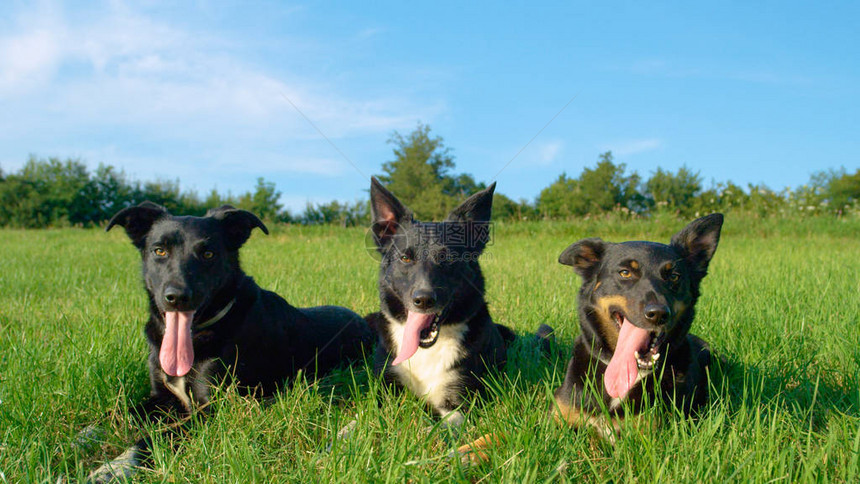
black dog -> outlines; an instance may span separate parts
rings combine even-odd
[[[618,429],[618,418],[623,417],[622,401],[632,414],[640,411],[644,401],[654,402],[657,397],[670,399],[687,414],[701,407],[708,399],[707,370],[711,360],[710,350],[704,341],[688,333],[694,318],[694,308],[700,294],[700,284],[718,245],[723,219],[722,214],[713,214],[694,221],[672,237],[669,245],[651,242],[607,243],[598,238],[584,239],[569,246],[559,257],[559,262],[573,267],[583,280],[578,299],[579,320],[582,332],[576,339],[563,385],[556,391],[554,415],[572,425],[592,424],[606,437],[613,438],[612,428]],[[612,421],[607,425],[600,416],[606,410]]]
[[[301,370],[310,377],[323,374],[346,360],[360,358],[373,342],[372,332],[363,318],[346,308],[331,306],[297,309],[275,293],[262,289],[240,269],[239,250],[256,227],[268,234],[264,224],[252,213],[226,206],[209,211],[205,217],[173,216],[160,206],[146,202],[119,212],[108,222],[107,231],[116,225],[122,226],[141,255],[143,263],[143,277],[149,300],[150,314],[144,331],[150,346],[149,365],[151,396],[135,411],[148,419],[169,410],[185,416],[195,407],[208,402],[210,385],[232,377],[242,392],[267,397]]]
[[[382,373],[385,381],[407,388],[419,396],[424,396],[431,407],[452,427],[458,426],[465,420],[459,409],[466,394],[483,389],[481,378],[488,368],[498,368],[506,361],[506,344],[515,338],[508,328],[493,323],[484,298],[484,281],[478,260],[489,238],[489,223],[495,184],[473,195],[452,211],[446,221],[439,223],[414,222],[412,212],[374,178],[371,185],[372,228],[378,248],[382,256],[379,279],[381,311],[367,316],[379,336],[374,362],[376,374]]]

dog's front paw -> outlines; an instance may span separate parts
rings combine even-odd
[[[335,442],[348,440],[352,437],[357,426],[357,419],[353,419],[345,425],[340,429],[338,431],[335,437],[332,442],[330,442],[325,451],[330,453],[335,443]]]
[[[461,430],[465,421],[465,416],[459,411],[451,411],[444,414],[436,425],[430,428],[431,433],[435,429],[440,430],[443,440],[449,445],[453,445],[458,439]]]
[[[458,458],[460,462],[463,466],[475,466],[489,461],[489,456],[485,451],[493,447],[501,444],[504,440],[502,434],[485,434],[479,438],[452,451],[448,456],[452,458]]]
[[[441,426],[448,429],[455,431],[459,430],[462,426],[465,421],[465,416],[459,411],[452,411],[445,414],[441,417]]]
[[[89,484],[103,484],[120,481],[127,481],[136,471],[141,462],[140,457],[140,449],[136,445],[131,447],[114,459],[104,464],[88,475],[86,482]]]
[[[105,431],[102,427],[97,424],[91,424],[80,431],[77,435],[72,445],[77,448],[87,453],[95,451],[101,444],[104,441]]]
[[[604,417],[600,417],[591,420],[589,423],[594,430],[596,435],[601,439],[614,446],[620,433],[620,425],[618,421],[614,419],[608,419]]]

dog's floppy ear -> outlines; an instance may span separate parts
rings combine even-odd
[[[407,208],[389,191],[374,177],[372,177],[370,193],[371,201],[372,229],[377,246],[381,248],[387,244],[391,239],[401,228],[401,224],[411,222],[413,213]]]
[[[721,213],[715,213],[695,220],[671,238],[671,246],[680,252],[694,272],[695,276],[699,279],[703,278],[707,273],[708,265],[716,250],[719,242],[720,234],[724,218]]]
[[[605,252],[608,243],[599,238],[586,238],[572,244],[561,253],[558,260],[562,264],[572,266],[577,273],[585,279],[589,279],[594,273],[601,261]]]
[[[108,231],[116,225],[122,226],[133,243],[137,248],[142,250],[145,246],[146,235],[148,234],[154,222],[163,216],[168,215],[167,211],[164,207],[148,201],[145,201],[136,206],[130,207],[123,209],[114,215],[109,222],[105,230]]]
[[[446,221],[453,222],[489,222],[491,218],[493,195],[496,184],[494,181],[489,187],[474,194],[468,198],[452,211],[448,216]]]
[[[205,216],[221,221],[225,231],[225,239],[228,250],[237,250],[246,242],[254,228],[260,228],[267,236],[269,233],[268,229],[258,217],[249,211],[238,209],[229,205],[225,205],[214,209],[210,209]]]

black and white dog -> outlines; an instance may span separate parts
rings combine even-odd
[[[484,280],[478,260],[489,238],[492,201],[495,184],[473,195],[452,211],[444,222],[423,223],[413,220],[413,213],[374,178],[371,184],[372,231],[379,251],[382,255],[379,276],[381,310],[366,317],[379,336],[374,362],[375,372],[390,383],[407,388],[415,394],[424,398],[448,426],[457,427],[465,420],[460,408],[466,395],[483,389],[481,378],[487,370],[500,367],[506,361],[506,345],[515,338],[512,330],[492,322],[484,296]]]
[[[145,202],[118,212],[106,227],[122,226],[141,255],[144,281],[149,301],[149,318],[144,329],[150,348],[148,361],[152,395],[134,410],[145,419],[158,418],[167,410],[185,416],[197,406],[208,402],[210,385],[231,377],[243,393],[268,396],[302,371],[310,377],[324,374],[344,361],[361,358],[373,343],[373,334],[363,318],[346,308],[331,306],[298,309],[276,294],[262,289],[240,269],[239,250],[256,227],[268,234],[264,224],[252,213],[227,206],[212,210],[204,217],[174,216],[156,204]],[[129,473],[127,467],[137,465],[145,455],[148,441],[144,439],[132,448],[118,470],[116,464],[92,475],[91,480],[107,480],[113,475]]]

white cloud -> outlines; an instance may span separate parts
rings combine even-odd
[[[288,173],[307,174],[330,177],[338,176],[354,169],[346,161],[330,158],[320,158],[310,157],[294,158],[276,154],[259,157],[255,160],[255,168],[270,174]],[[234,170],[238,172],[244,171],[245,164],[237,162],[223,162],[218,165],[218,169],[229,171]]]
[[[298,72],[275,73],[244,59],[242,47],[222,38],[180,28],[137,11],[121,2],[72,18],[54,3],[46,2],[19,14],[5,33],[0,33],[0,102],[17,111],[15,116],[0,114],[0,140],[29,135],[40,129],[62,134],[79,131],[98,133],[122,130],[143,141],[171,140],[211,146],[245,144],[250,152],[257,145],[276,143],[279,147],[292,140],[319,140],[319,135],[283,97],[287,97],[330,139],[386,132],[414,125],[417,119],[428,121],[447,109],[443,102],[419,104],[404,92],[362,99],[326,79],[315,79]],[[344,172],[343,163],[315,157],[283,162],[277,166],[299,173],[331,174]],[[374,36],[378,32],[368,28],[361,36]]]
[[[365,40],[370,39],[384,33],[384,29],[372,27],[370,28],[366,28],[359,31],[356,36],[356,40]]]
[[[20,35],[0,38],[0,98],[10,95],[17,95],[49,81],[57,69],[58,61],[62,54],[59,40],[55,34],[46,29],[39,29]]]
[[[650,151],[659,150],[663,145],[662,139],[650,138],[646,139],[627,140],[605,145],[601,147],[601,151],[611,150],[615,156],[628,156]]]
[[[564,145],[563,141],[559,140],[553,140],[541,143],[537,147],[537,154],[536,163],[544,166],[552,164],[556,160]]]
[[[811,77],[774,71],[766,66],[725,65],[709,64],[702,64],[702,59],[695,62],[681,62],[655,58],[645,58],[622,64],[615,63],[607,65],[608,70],[622,71],[640,75],[682,79],[691,78],[721,79],[761,84],[786,85],[811,85],[815,80]]]

